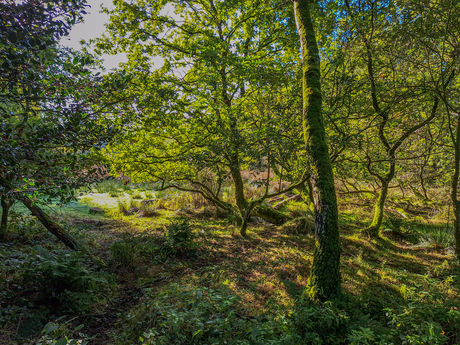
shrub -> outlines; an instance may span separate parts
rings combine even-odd
[[[334,302],[329,301],[324,303],[317,303],[302,295],[296,302],[294,306],[293,312],[290,318],[291,330],[291,334],[286,337],[285,341],[290,341],[296,344],[342,344],[347,335],[347,321],[349,317],[346,312],[337,308]]]
[[[70,325],[71,320],[63,322],[61,322],[64,317],[60,317],[54,321],[50,322],[43,328],[41,337],[36,343],[36,345],[54,344],[61,345],[84,345],[88,344],[92,339],[79,332],[85,325],[82,324],[72,329]],[[78,338],[80,339],[74,339],[74,337]]]
[[[127,200],[125,199],[118,199],[117,202],[119,212],[126,216],[134,214],[139,212],[140,206],[138,202],[132,199]]]
[[[135,242],[128,239],[127,236],[124,236],[124,240],[116,241],[109,246],[110,258],[110,265],[115,268],[119,267],[123,267],[128,268],[133,266],[136,258],[137,251],[137,247]]]
[[[268,344],[269,339],[274,339],[277,326],[265,317],[257,317],[249,315],[239,304],[240,298],[226,287],[222,286],[215,289],[203,287],[195,289],[183,285],[173,284],[159,294],[147,294],[142,311],[144,326],[150,329],[142,335],[141,340],[147,345],[192,344]],[[139,314],[130,320],[133,324],[137,324]],[[144,317],[147,312],[148,318]]]
[[[444,308],[433,308],[433,306],[424,306],[419,303],[409,303],[409,305],[399,310],[386,309],[389,320],[389,324],[395,329],[394,333],[397,333],[401,343],[410,344],[427,344],[438,345],[445,344],[449,339],[446,335],[441,324],[438,321],[448,322],[451,317],[448,312],[443,311]],[[458,320],[459,315],[453,315]]]
[[[139,216],[142,217],[154,217],[159,215],[158,211],[156,210],[156,206],[152,203],[144,202],[140,204],[139,211]]]
[[[76,252],[71,252],[61,251],[52,253],[37,245],[34,249],[35,253],[24,266],[23,284],[32,284],[38,293],[38,302],[45,303],[57,307],[64,311],[83,312],[89,310],[92,303],[97,302],[103,299],[103,293],[112,285],[112,277],[105,273],[97,272],[95,269],[88,267],[84,260],[83,254]]]
[[[432,229],[426,228],[420,235],[420,240],[422,244],[427,245],[431,247],[446,248],[454,245],[454,237],[452,229],[438,229],[440,228]]]
[[[163,236],[160,237],[149,234],[135,236],[129,233],[123,234],[123,239],[115,242],[109,247],[110,255],[110,265],[115,268],[132,268],[138,265],[139,262],[146,259],[155,262],[163,262],[171,258],[179,257],[192,258],[196,257],[198,245],[193,240],[191,228],[186,220],[178,220],[166,226]]]
[[[193,238],[192,231],[187,219],[179,219],[174,221],[170,224],[166,226],[165,233],[166,238],[165,241],[161,247],[162,254],[167,257],[177,256],[188,257],[195,257],[197,253],[197,244],[193,243]]]

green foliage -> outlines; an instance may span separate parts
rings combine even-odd
[[[187,219],[179,219],[174,221],[170,224],[166,226],[166,239],[162,247],[162,251],[163,255],[168,256],[195,257],[197,254],[197,245],[193,241],[194,235],[193,237],[192,230]]]
[[[119,212],[126,216],[131,215],[138,212],[139,210],[140,205],[138,201],[136,201],[131,198],[127,200],[121,198],[117,200],[117,203]]]
[[[32,285],[35,291],[38,293],[37,302],[48,304],[63,311],[82,312],[86,312],[90,310],[92,304],[104,300],[104,293],[108,290],[112,283],[111,276],[105,273],[96,271],[96,267],[89,266],[90,262],[86,262],[83,254],[79,253],[62,251],[50,252],[37,245],[34,249],[34,253],[24,265],[24,272],[22,278],[22,284],[27,285]]]
[[[131,102],[120,105],[123,116],[110,120],[109,125],[124,128],[110,142],[104,151],[110,161],[113,176],[121,172],[135,181],[162,181],[162,187],[197,193],[203,198],[226,211],[237,207],[242,214],[252,197],[264,197],[262,186],[268,185],[275,172],[282,171],[283,179],[298,182],[306,167],[303,161],[294,160],[304,154],[301,137],[299,65],[296,57],[297,41],[292,39],[295,33],[288,6],[279,6],[265,1],[249,2],[217,1],[210,6],[190,1],[133,1],[132,6],[118,1],[114,8],[105,10],[110,16],[110,22],[107,26],[109,36],[96,40],[98,51],[112,53],[125,52],[130,62],[123,69],[135,78],[136,87],[130,86],[122,90]],[[252,181],[248,181],[240,175],[256,166],[272,173],[257,181],[257,188],[251,188]],[[236,198],[224,198],[223,190],[231,185],[235,187]],[[161,56],[164,60],[163,66],[157,70],[149,56]],[[195,196],[190,204],[196,206],[205,203]],[[174,71],[182,70],[186,65],[188,72],[184,78]],[[181,13],[181,23],[177,21],[172,12]],[[183,208],[176,204],[174,209]]]
[[[79,325],[73,329],[70,324],[72,320],[69,320],[62,322],[64,320],[65,316],[64,316],[46,324],[42,331],[42,335],[35,345],[46,345],[50,344],[61,345],[84,345],[88,344],[93,339],[79,332],[84,326],[83,324]],[[79,338],[74,340],[74,337]]]
[[[421,244],[426,245],[432,247],[444,248],[453,247],[454,243],[454,236],[453,232],[451,228],[447,229],[442,229],[438,228],[432,229],[426,229],[426,228],[419,232],[419,235]]]
[[[216,288],[209,288],[203,287],[197,288],[176,284],[172,284],[158,294],[148,294],[144,303],[142,312],[148,312],[151,317],[148,326],[149,330],[141,336],[141,341],[148,345],[187,344],[269,344],[275,337],[278,326],[264,317],[257,317],[249,315],[240,305],[240,298],[224,286]]]
[[[401,285],[400,290],[402,300],[396,301],[388,301],[376,295],[376,291],[358,296],[344,296],[340,299],[322,303],[314,302],[303,295],[295,301],[292,314],[290,314],[288,332],[282,338],[281,344],[340,344],[369,345],[379,344],[383,345],[404,344],[445,344],[451,339],[457,339],[460,333],[460,312],[454,300],[445,299],[445,294],[452,286],[452,277],[447,277],[444,281],[426,280],[426,284],[423,289]]]
[[[141,204],[139,208],[139,216],[142,217],[154,217],[159,215],[159,213],[157,210],[156,203],[146,202],[141,202]]]
[[[401,343],[410,344],[445,344],[449,339],[442,324],[446,324],[457,323],[460,319],[460,314],[458,311],[446,310],[443,306],[434,308],[433,306],[416,303],[409,303],[407,306],[398,310],[387,309],[387,317],[389,320],[389,325],[392,326],[392,332],[396,337],[400,339]]]
[[[330,301],[323,303],[315,303],[309,298],[303,296],[296,301],[292,314],[290,317],[292,335],[286,338],[297,344],[341,344],[347,336],[347,322],[349,318],[348,314],[337,307],[335,303]]]
[[[123,240],[116,241],[109,246],[110,256],[110,265],[115,268],[120,267],[130,268],[135,264],[136,256],[139,251],[139,241],[135,241],[133,236],[129,234],[125,234],[123,237]]]
[[[161,236],[147,235],[135,236],[128,233],[124,234],[122,240],[115,241],[110,247],[110,263],[112,267],[117,267],[132,268],[144,260],[157,263],[177,258],[196,258],[200,247],[193,240],[193,236],[191,227],[186,219],[180,219],[172,222],[164,228],[164,233],[157,233]]]

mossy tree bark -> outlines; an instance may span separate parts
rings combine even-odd
[[[49,231],[58,238],[61,242],[65,244],[69,249],[76,250],[80,249],[79,243],[58,224],[51,219],[43,210],[33,203],[34,202],[26,197],[22,197],[19,199],[31,212],[45,227]]]
[[[458,118],[455,131],[451,130],[450,132],[451,138],[454,148],[454,157],[453,172],[451,180],[451,188],[450,197],[453,205],[454,221],[454,230],[455,254],[458,260],[460,257],[460,202],[458,194],[459,190],[458,186],[460,181],[460,121]],[[450,120],[453,118],[447,105],[447,101],[445,101],[448,115]]]
[[[304,133],[309,160],[315,207],[315,245],[314,260],[310,278],[311,295],[314,299],[327,300],[341,293],[341,285],[340,262],[341,248],[339,234],[337,202],[332,169],[327,142],[322,111],[322,95],[320,77],[320,63],[319,52],[309,6],[309,0],[294,0],[294,13],[302,51],[303,73],[303,92],[304,114],[303,121]]]
[[[456,136],[455,152],[454,163],[454,171],[452,176],[451,185],[451,200],[453,205],[454,221],[454,229],[455,251],[456,258],[460,258],[460,202],[458,198],[458,187],[460,171],[460,149],[459,145],[460,141],[460,120],[457,125]]]
[[[31,199],[24,195],[15,195],[14,198],[24,204],[31,212],[45,227],[49,231],[54,235],[69,248],[73,250],[81,249],[79,243],[58,224],[51,219],[47,214],[36,205],[35,205]],[[0,186],[7,190],[12,190],[11,183],[4,177],[0,176]]]
[[[389,167],[385,175],[381,175],[372,170],[372,162],[370,157],[367,157],[368,161],[367,168],[370,174],[379,179],[381,188],[374,209],[374,215],[372,223],[370,225],[365,231],[372,236],[378,236],[383,219],[384,213],[384,208],[390,184],[395,176],[397,160],[396,155],[397,152],[406,139],[408,139],[413,133],[429,124],[436,116],[439,104],[439,98],[435,95],[430,115],[423,121],[411,127],[405,132],[391,145],[385,135],[385,128],[388,121],[388,115],[381,111],[378,103],[375,91],[375,87],[373,87],[372,95],[374,102],[374,108],[376,112],[382,118],[379,127],[379,138],[382,144],[385,146],[387,159],[389,164]],[[373,73],[369,72],[371,76],[371,80],[373,80]],[[371,66],[369,70],[371,72]]]
[[[1,198],[1,202],[2,214],[0,226],[0,241],[4,241],[6,237],[8,228],[8,221],[9,211],[13,203],[8,200],[6,196],[2,195]]]

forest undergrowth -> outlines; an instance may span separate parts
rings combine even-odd
[[[73,252],[66,249],[36,223],[23,208],[14,206],[8,240],[0,244],[0,344],[324,344],[456,344],[460,342],[459,279],[460,267],[454,259],[448,206],[407,193],[403,196],[395,192],[390,196],[381,238],[370,238],[363,230],[372,218],[372,208],[366,200],[350,194],[340,194],[339,203],[342,252],[341,267],[344,294],[326,303],[317,303],[310,300],[307,286],[313,258],[314,236],[311,211],[301,200],[285,204],[283,211],[291,215],[292,221],[277,227],[256,218],[251,221],[248,238],[240,236],[238,225],[199,197],[177,192],[156,191],[152,184],[127,184],[112,179],[98,185],[90,192],[82,191],[78,201],[62,206],[50,206],[51,215],[60,221],[84,246],[83,251]],[[89,214],[89,207],[103,208],[105,213]],[[446,192],[432,189],[430,195]]]

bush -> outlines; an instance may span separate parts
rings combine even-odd
[[[440,228],[432,229],[427,228],[422,232],[420,234],[420,242],[424,245],[432,247],[445,248],[449,247],[453,247],[454,243],[454,235],[452,229],[438,229]]]
[[[386,308],[386,314],[389,321],[389,325],[401,343],[406,344],[446,344],[449,339],[449,335],[456,338],[460,331],[460,312],[457,307],[451,306],[446,301],[442,304],[421,303],[417,298],[403,308],[395,309]]]
[[[115,268],[119,267],[123,267],[128,268],[133,266],[136,259],[137,251],[138,253],[137,245],[134,241],[129,238],[129,235],[124,235],[124,239],[120,241],[116,241],[109,247],[110,257],[110,265]]]
[[[191,257],[196,257],[197,251],[197,245],[193,242],[193,238],[192,231],[187,219],[179,219],[166,226],[166,239],[161,249],[163,254],[168,257],[174,256]]]
[[[131,319],[132,323],[137,325],[137,317],[142,316],[144,326],[150,329],[143,334],[140,340],[146,345],[197,344],[269,344],[269,339],[275,339],[276,325],[266,318],[250,316],[244,309],[239,306],[239,297],[224,286],[214,289],[204,287],[197,289],[182,285],[173,284],[159,294],[147,295],[143,308],[138,316]],[[148,317],[144,317],[147,312]]]
[[[285,342],[296,344],[310,344],[314,345],[318,344],[342,344],[347,336],[347,322],[349,318],[346,312],[337,308],[334,302],[329,301],[324,303],[317,303],[311,300],[306,296],[301,296],[296,302],[290,320],[291,334],[285,338]]]
[[[115,268],[123,267],[126,268],[133,268],[142,260],[147,260],[160,263],[172,258],[196,258],[199,246],[193,240],[192,230],[187,220],[179,219],[166,226],[162,237],[157,237],[149,234],[137,236],[128,233],[123,235],[123,239],[115,242],[110,246],[109,250],[111,255],[110,260],[110,265]]]
[[[134,214],[139,212],[140,208],[140,204],[136,201],[132,199],[127,200],[123,199],[118,199],[117,202],[119,212],[126,216]]]
[[[25,271],[22,279],[24,285],[31,284],[38,293],[38,302],[45,303],[55,307],[59,307],[62,311],[84,312],[89,310],[92,303],[97,302],[103,299],[103,294],[111,285],[112,281],[112,277],[106,273],[102,273],[88,267],[81,253],[61,251],[52,253],[37,245],[34,249],[35,253],[24,266]]]
[[[156,209],[156,205],[152,204],[153,203],[142,202],[139,208],[139,216],[142,217],[154,217],[159,215],[158,211]]]
[[[109,248],[110,254],[110,265],[114,268],[134,268],[141,261],[145,259],[150,261],[154,260],[159,254],[161,246],[154,241],[159,239],[149,234],[138,235],[136,236],[130,233],[124,233],[122,240],[115,241]]]
[[[40,338],[36,343],[36,345],[54,344],[63,345],[84,345],[88,344],[92,339],[79,332],[85,325],[82,324],[72,329],[70,321],[61,322],[64,317],[60,317],[54,321],[46,324],[42,331],[42,334]]]

